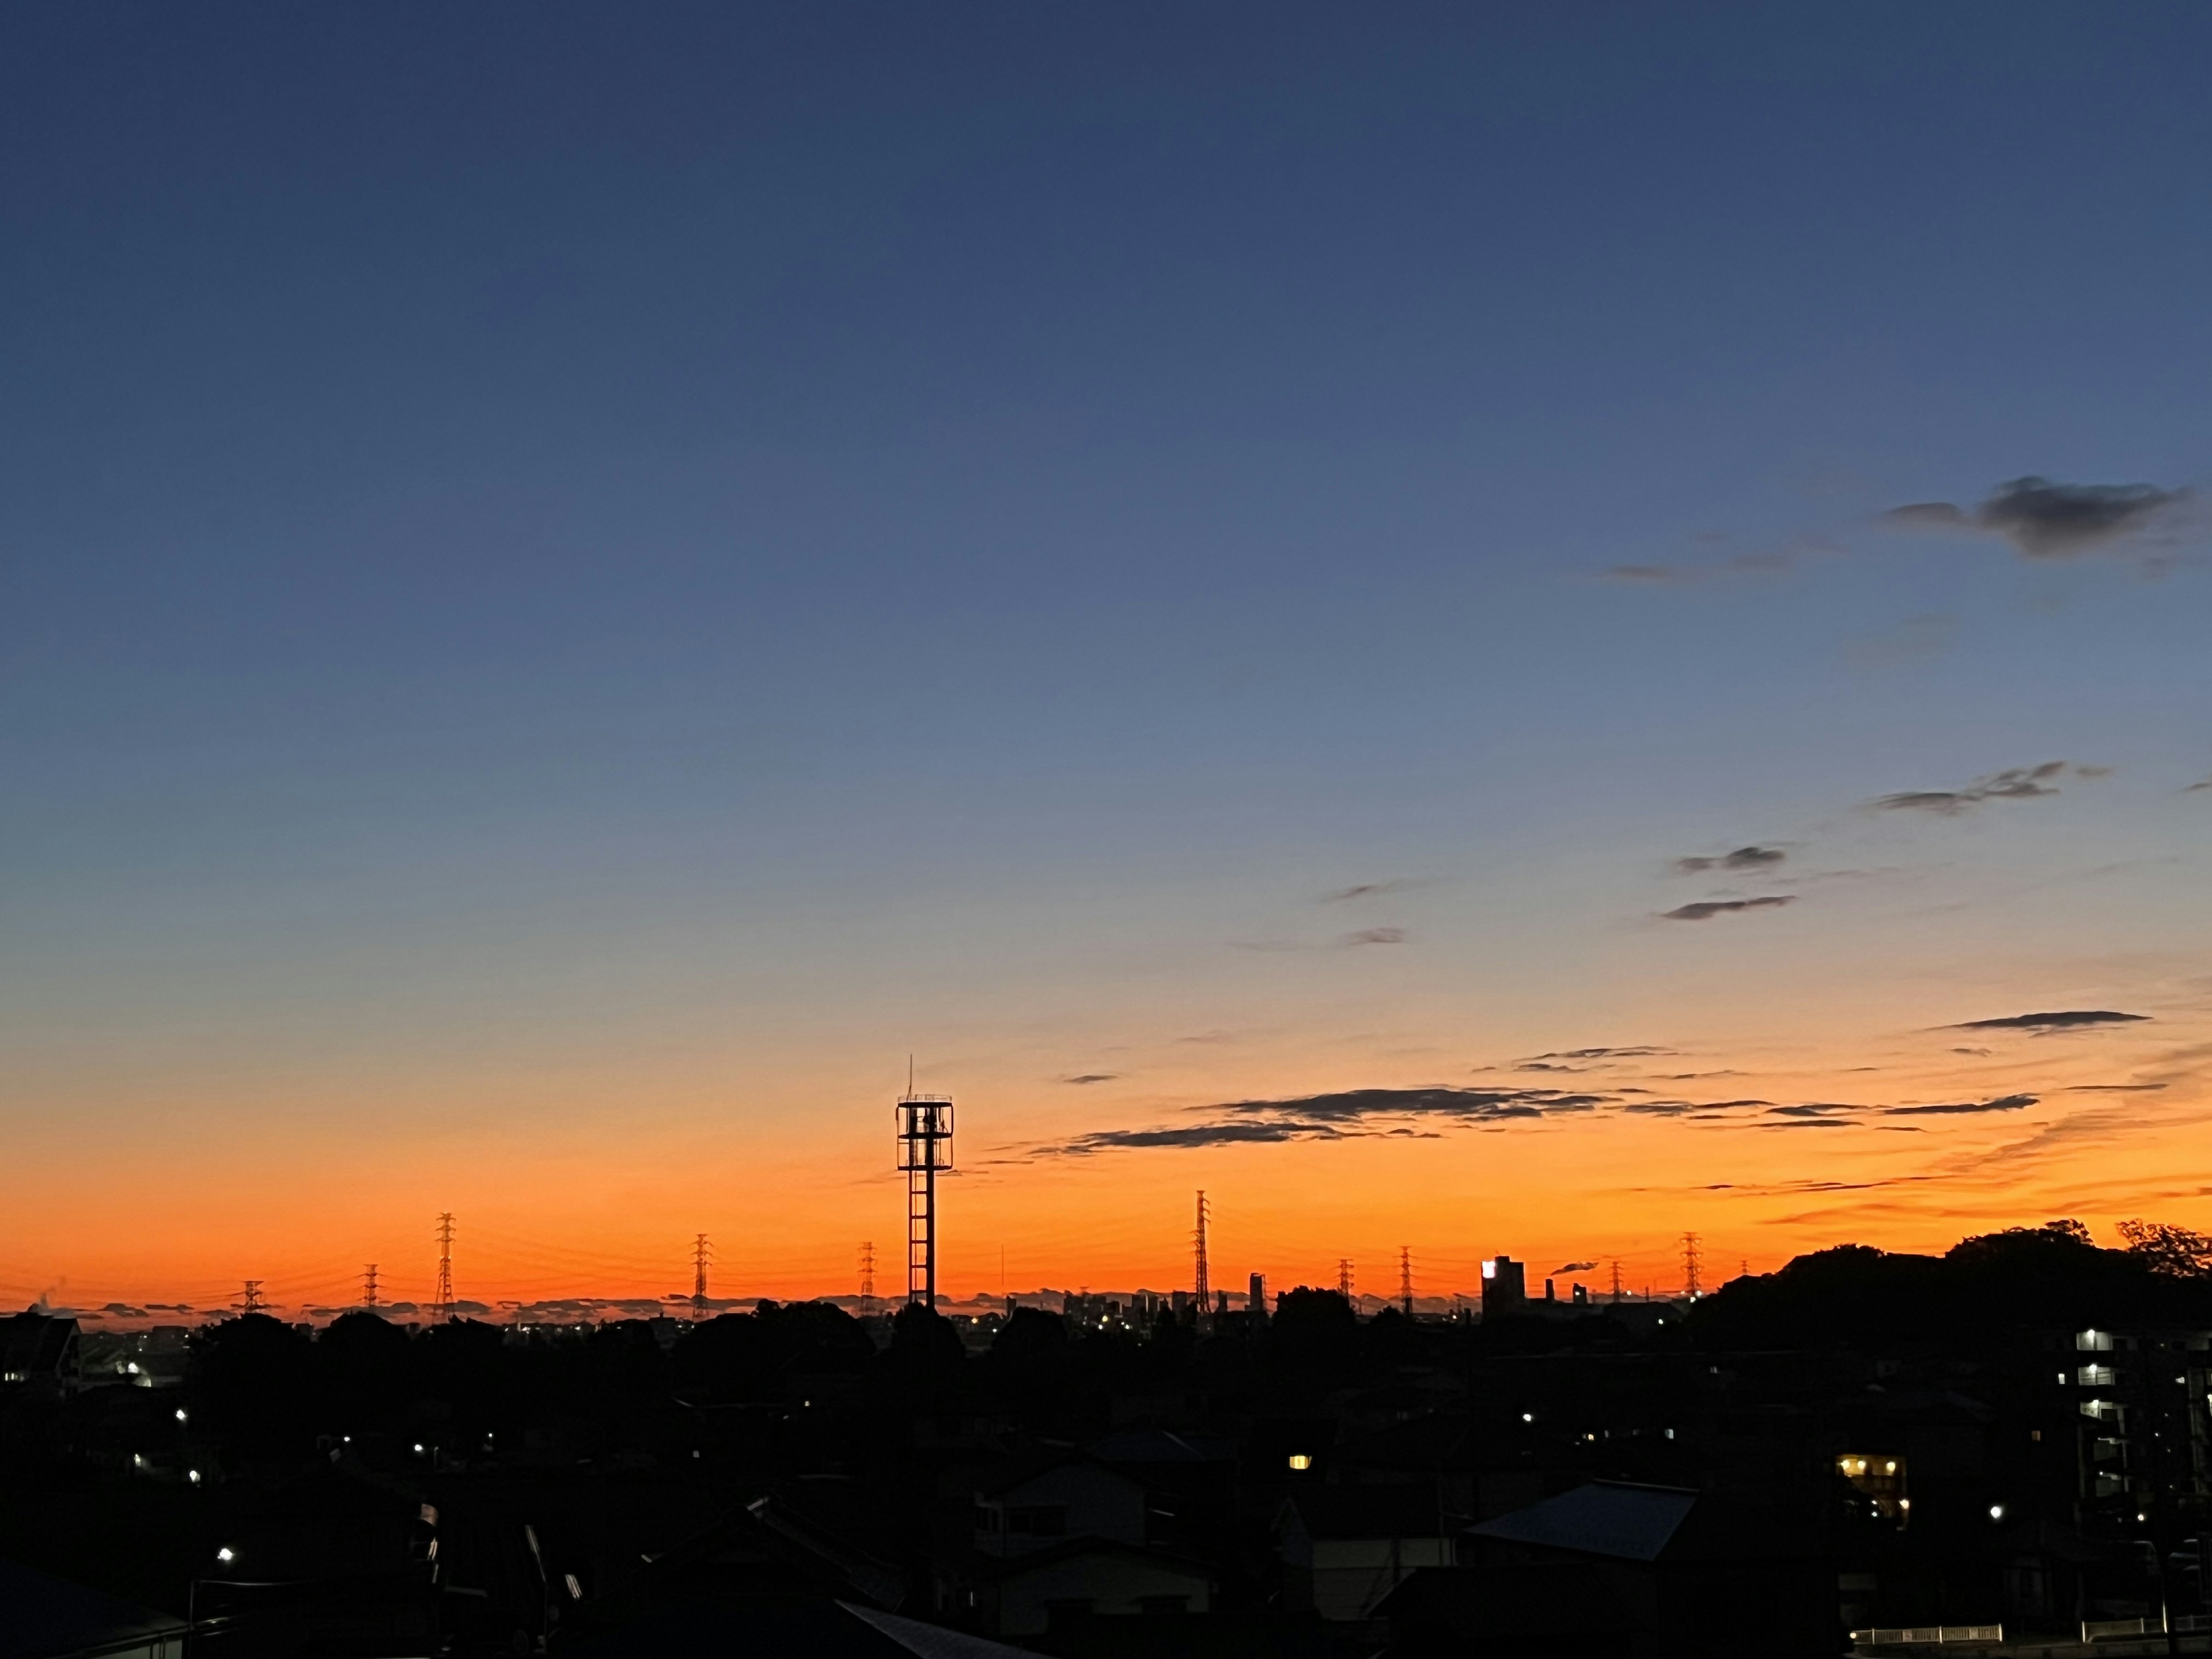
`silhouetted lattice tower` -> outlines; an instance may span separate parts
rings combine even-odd
[[[1616,1305],[1622,1301],[1624,1294],[1620,1261],[1615,1259],[1611,1261],[1611,1299]]]
[[[1409,1246],[1401,1245],[1401,1278],[1400,1294],[1401,1310],[1405,1317],[1410,1321],[1413,1315],[1413,1291]]]
[[[1352,1301],[1354,1294],[1354,1283],[1353,1263],[1350,1258],[1340,1258],[1338,1266],[1338,1291],[1348,1303]]]
[[[375,1310],[379,1306],[378,1263],[365,1264],[363,1274],[362,1306],[365,1310]]]
[[[247,1315],[265,1312],[266,1305],[259,1293],[263,1281],[259,1279],[247,1279],[243,1281],[241,1315]]]
[[[860,1308],[863,1317],[873,1315],[876,1307],[875,1270],[876,1264],[874,1247],[871,1240],[860,1244],[859,1255],[860,1285]]]
[[[953,1103],[948,1096],[917,1096],[910,1091],[896,1103],[898,1167],[908,1175],[908,1267],[907,1301],[933,1308],[937,1291],[937,1176],[953,1168]]]
[[[1692,1231],[1682,1235],[1686,1296],[1693,1301],[1701,1295],[1701,1267],[1702,1261],[1699,1236]]]
[[[708,1236],[702,1233],[695,1236],[694,1255],[695,1281],[692,1297],[692,1318],[695,1322],[702,1322],[707,1317],[708,1290],[707,1267],[710,1254]]]
[[[1211,1302],[1207,1246],[1208,1206],[1205,1192],[1201,1188],[1196,1194],[1196,1216],[1193,1237],[1194,1250],[1194,1300],[1200,1321],[1204,1322],[1208,1318]]]
[[[452,1246],[454,1231],[454,1218],[452,1212],[440,1212],[437,1230],[440,1254],[437,1280],[434,1305],[436,1318],[448,1322],[452,1319],[454,1297],[452,1273]]]

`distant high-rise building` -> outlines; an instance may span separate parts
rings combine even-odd
[[[1266,1278],[1262,1273],[1254,1273],[1249,1275],[1248,1297],[1248,1310],[1255,1316],[1264,1318],[1267,1312]]]
[[[1525,1265],[1503,1255],[1481,1263],[1483,1312],[1486,1320],[1521,1311],[1526,1305],[1526,1285]]]

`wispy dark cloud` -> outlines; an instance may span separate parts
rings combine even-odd
[[[2002,536],[2026,557],[2047,560],[2069,558],[2123,542],[2160,526],[2189,498],[2187,490],[2162,489],[2150,484],[2068,484],[2031,475],[2002,484],[1971,512],[1947,501],[1911,503],[1884,514],[1882,521],[1899,529],[1978,532]]]
[[[1945,1116],[1989,1114],[2020,1110],[2039,1104],[2039,1097],[2019,1092],[1978,1103],[1943,1103],[1885,1108],[1882,1115],[1889,1116]]]
[[[1704,872],[1715,870],[1735,871],[1770,869],[1783,863],[1787,856],[1783,850],[1754,845],[1747,845],[1718,856],[1691,856],[1674,860],[1675,871],[1686,874]]]
[[[1058,1080],[1073,1085],[1091,1085],[1116,1080],[1121,1074],[1097,1073],[1087,1073],[1066,1076]]]
[[[2031,1013],[1964,1022],[1947,1029],[1957,1030],[2017,1030],[2043,1032],[2145,1022],[2151,1017],[2109,1010],[2070,1010]]]
[[[2187,793],[2212,791],[2212,776],[2186,787],[2181,793]]]
[[[1597,573],[1600,580],[1633,586],[1683,586],[1739,578],[1780,575],[1796,568],[1801,561],[1809,556],[1839,554],[1843,550],[1837,544],[1822,537],[1802,537],[1778,549],[1753,550],[1712,562],[1669,564],[1644,562],[1619,564]],[[1705,538],[1716,546],[1726,546],[1728,538],[1716,537]]]
[[[1535,1088],[1499,1089],[1440,1086],[1352,1090],[1288,1099],[1236,1102],[1209,1110],[1244,1115],[1267,1115],[1297,1121],[1344,1124],[1403,1116],[1440,1116],[1467,1122],[1543,1116],[1556,1113],[1587,1112],[1611,1102],[1607,1095]]]
[[[1427,878],[1398,878],[1371,882],[1359,883],[1322,895],[1318,902],[1324,904],[1352,902],[1376,897],[1431,884]]]
[[[1337,948],[1346,949],[1369,945],[1387,945],[1401,944],[1408,938],[1407,930],[1401,927],[1385,926],[1358,930],[1341,936],[1336,942]]]
[[[1155,1128],[1091,1132],[1058,1145],[1036,1148],[1036,1152],[1064,1156],[1086,1156],[1107,1151],[1150,1149],[1188,1149],[1237,1144],[1274,1144],[1297,1140],[1342,1139],[1344,1132],[1330,1125],[1288,1121],[1237,1121],[1202,1123]]]
[[[2066,1092],[2146,1092],[2164,1091],[2168,1085],[2164,1083],[2154,1082],[2122,1085],[2068,1085]]]
[[[1553,1269],[1553,1275],[1594,1270],[1598,1264],[1594,1261],[1569,1261]]]
[[[2039,798],[2059,793],[2057,781],[2068,775],[2088,779],[2106,775],[2109,768],[2052,760],[2030,767],[2008,769],[1984,776],[1958,789],[1902,791],[1879,797],[1870,804],[1875,810],[1921,811],[1952,817],[1987,801]]]
[[[1747,899],[1705,901],[1685,904],[1662,914],[1663,919],[1689,921],[1705,921],[1720,915],[1784,906],[1795,902],[1794,896],[1765,896]]]

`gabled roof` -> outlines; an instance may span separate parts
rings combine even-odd
[[[1085,1449],[1089,1456],[1108,1464],[1190,1464],[1233,1462],[1237,1455],[1233,1443],[1216,1437],[1187,1435],[1157,1428],[1133,1428],[1117,1431],[1092,1443]]]
[[[1026,1576],[1043,1568],[1087,1557],[1114,1556],[1184,1573],[1211,1583],[1215,1576],[1211,1567],[1202,1562],[1163,1550],[1124,1541],[1087,1535],[1070,1538],[1044,1547],[1007,1557],[975,1557],[974,1575],[978,1581],[1002,1580]]]
[[[1125,1486],[1141,1489],[1141,1484],[1131,1476],[1084,1455],[1069,1450],[1048,1449],[1015,1458],[983,1473],[975,1481],[973,1490],[978,1497],[997,1497],[1051,1475],[1072,1471]]]
[[[67,1360],[70,1344],[77,1335],[77,1322],[73,1317],[48,1316],[33,1309],[0,1321],[0,1371],[32,1376],[51,1376],[62,1370]]]
[[[1473,1535],[1595,1556],[1650,1562],[1668,1547],[1698,1500],[1698,1493],[1687,1489],[1599,1480],[1470,1528]]]

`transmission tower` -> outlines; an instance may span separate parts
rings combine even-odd
[[[241,1308],[242,1316],[266,1312],[266,1304],[261,1297],[260,1290],[263,1281],[257,1279],[244,1279]]]
[[[436,1319],[451,1322],[454,1298],[451,1264],[454,1218],[452,1212],[441,1212],[438,1218],[437,1231],[440,1255],[435,1293],[434,1298],[434,1315]]]
[[[378,1263],[368,1263],[364,1267],[362,1304],[364,1310],[374,1311],[379,1306]]]
[[[1623,1300],[1624,1292],[1620,1261],[1615,1259],[1611,1261],[1611,1298],[1613,1304],[1618,1304]]]
[[[1338,1266],[1338,1292],[1349,1303],[1352,1301],[1354,1291],[1354,1281],[1353,1263],[1350,1258],[1340,1258]]]
[[[694,1322],[702,1322],[707,1317],[708,1286],[707,1270],[710,1252],[708,1236],[702,1232],[695,1237],[694,1253],[695,1280],[692,1298],[692,1316]]]
[[[1690,1300],[1696,1300],[1701,1294],[1701,1272],[1702,1258],[1699,1248],[1699,1236],[1693,1231],[1687,1231],[1681,1237],[1686,1294]]]
[[[1196,1194],[1195,1224],[1193,1236],[1194,1249],[1194,1297],[1199,1321],[1203,1323],[1209,1322],[1211,1300],[1207,1247],[1208,1207],[1205,1192],[1201,1188]]]
[[[1413,1317],[1413,1290],[1409,1246],[1401,1245],[1401,1275],[1400,1295],[1401,1311],[1408,1322]]]
[[[933,1308],[937,1292],[937,1176],[953,1168],[953,1103],[949,1097],[913,1094],[910,1081],[909,1092],[896,1103],[898,1168],[908,1175],[907,1302]]]
[[[872,1241],[860,1244],[859,1255],[860,1287],[860,1304],[863,1318],[874,1314],[876,1303],[875,1281],[875,1250]]]

